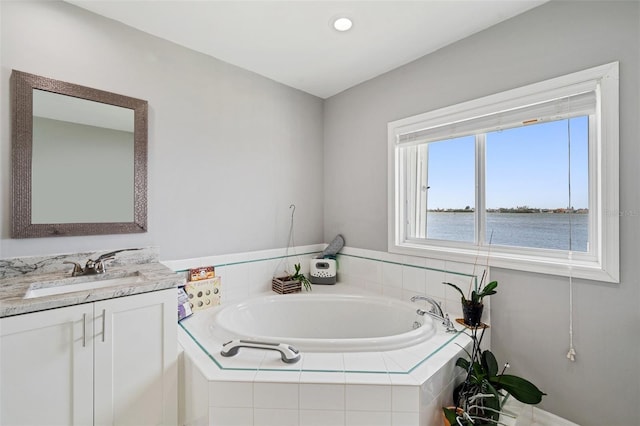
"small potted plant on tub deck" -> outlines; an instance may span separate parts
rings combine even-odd
[[[470,287],[470,296],[468,299],[459,286],[449,282],[442,282],[445,284],[457,290],[461,295],[461,299],[464,321],[465,325],[475,327],[481,324],[481,319],[484,307],[483,302],[483,298],[491,295],[496,294],[496,289],[498,285],[498,281],[492,281],[484,285],[484,279],[485,275],[483,274],[479,285],[476,285],[472,291]]]
[[[303,284],[306,291],[311,291],[311,284],[308,278],[301,271],[301,267],[300,263],[294,265],[295,273],[279,277],[274,277],[272,281],[272,290],[280,294],[300,292]]]

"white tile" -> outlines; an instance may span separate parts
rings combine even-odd
[[[216,272],[217,275],[221,276],[221,285],[222,299],[225,301],[237,300],[241,298],[245,298],[249,296],[249,268],[248,264],[240,264],[221,267]]]
[[[269,408],[292,409],[298,409],[299,391],[299,385],[291,383],[262,383],[256,382],[254,385],[254,408]]]
[[[365,289],[371,293],[373,294],[382,296],[383,294],[383,285],[379,283],[369,281],[365,280]]]
[[[431,412],[435,412],[439,415],[442,406],[448,406],[453,404],[453,391],[455,386],[455,382],[451,382],[445,386],[438,389],[434,392],[430,391],[425,391],[423,387],[420,392],[420,409],[421,415],[426,410]]]
[[[300,383],[317,383],[336,384],[340,384],[344,385],[346,381],[344,372],[324,372],[306,371],[302,371],[300,377]]]
[[[392,412],[392,426],[419,426],[423,423],[420,423],[420,415],[418,411],[414,412]],[[441,423],[429,423],[429,425],[438,425]],[[424,423],[425,425],[428,423]]]
[[[420,402],[419,398],[420,390],[420,386],[406,386],[394,385],[392,388],[392,411],[419,412]]]
[[[325,370],[336,371],[344,371],[344,359],[342,353],[309,353],[304,356],[302,369],[306,371],[314,370],[327,371]]]
[[[354,373],[346,372],[345,377],[346,383],[350,384],[359,385],[379,385],[383,386],[392,384],[388,373]]]
[[[442,300],[445,299],[445,295],[446,287],[443,283],[445,276],[444,272],[431,270],[426,270],[426,294],[432,297],[436,297]]]
[[[185,424],[195,426],[209,423],[207,420],[209,413],[208,394],[208,382],[188,354],[180,354],[183,368],[182,373],[184,384],[180,383],[179,396],[183,402],[180,415]]]
[[[403,275],[402,279],[402,283],[403,289],[410,292],[414,292],[414,294],[425,294],[426,290],[426,274],[424,269],[416,267],[408,266],[403,266],[402,269]]]
[[[209,405],[213,407],[253,407],[253,383],[243,382],[222,382],[214,381],[209,383]]]
[[[254,411],[254,419],[253,426],[299,426],[299,414],[297,410],[279,409],[272,409],[256,408]]]
[[[253,409],[249,408],[226,408],[219,407],[211,409],[210,420],[210,426],[245,426],[253,424]]]
[[[382,252],[365,249],[358,248],[352,247],[344,247],[340,252],[348,255],[364,257],[374,259],[381,259]]]
[[[405,255],[403,258],[403,263],[407,265],[412,265],[416,266],[425,267],[427,263],[427,262],[426,258],[421,257],[411,256]]]
[[[339,254],[337,257],[337,263],[338,271],[337,269],[338,274],[342,275],[343,274],[350,275],[352,272],[352,263],[353,257]]]
[[[345,411],[327,410],[300,410],[300,426],[345,426]]]
[[[386,252],[380,252],[380,260],[390,262],[399,263],[403,263],[404,261],[404,256],[399,254]]]
[[[345,406],[345,386],[336,384],[300,384],[300,409],[339,410],[344,410]]]
[[[218,380],[232,382],[248,382],[252,383],[255,379],[257,371],[255,370],[226,370],[222,372],[218,369],[217,372],[210,380]],[[217,369],[217,365],[215,368]]]
[[[354,352],[352,353],[344,353],[344,359],[345,371],[350,372],[350,371],[363,372],[386,372],[386,366],[380,352]]]
[[[298,384],[300,377],[300,370],[285,370],[277,371],[261,370],[256,373],[255,380],[257,382],[266,382],[279,383]]]
[[[406,373],[407,369],[404,368],[394,361],[392,357],[391,357],[385,353],[381,353],[384,362],[386,366],[386,370],[390,373],[390,376],[394,376],[399,374],[391,374],[394,373]]]
[[[390,379],[393,386],[399,385],[406,386],[420,386],[420,382],[409,374],[389,374]]]
[[[402,266],[397,264],[391,263],[382,263],[382,282],[384,286],[386,286],[398,288],[402,288]]]
[[[249,272],[249,291],[250,295],[254,295],[271,290],[271,283],[275,268],[277,265],[277,261],[273,260],[267,260],[265,261],[261,261],[248,264]]]
[[[383,286],[382,291],[382,295],[389,298],[399,300],[404,300],[403,295],[403,290],[400,288],[393,287]]]
[[[350,411],[357,410],[378,410],[391,411],[391,385],[356,385],[346,384],[346,409]]]
[[[484,269],[484,263],[478,263],[475,265],[472,263],[464,263],[452,261],[446,261],[444,269],[448,271],[465,274],[473,274],[481,276]]]
[[[380,262],[373,260],[358,258],[351,258],[350,265],[350,274],[354,275],[357,277],[366,281],[381,283],[382,281],[382,267]]]
[[[346,426],[391,426],[391,412],[387,411],[346,411]]]
[[[181,424],[181,425],[186,426],[207,426],[214,423],[211,423],[207,417],[208,416],[199,416],[201,417],[193,418],[189,418],[184,420]]]
[[[443,424],[442,406],[439,400],[435,400],[421,408],[420,414],[420,425],[439,425]]]
[[[389,360],[388,366],[390,367],[396,365],[400,368],[399,372],[400,371],[408,372],[412,368],[419,362],[424,358],[424,357],[405,349],[400,349],[398,350],[390,351],[383,353],[383,358],[387,363]]]

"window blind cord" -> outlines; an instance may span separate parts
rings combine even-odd
[[[573,345],[573,292],[572,269],[572,218],[573,210],[571,192],[571,132],[570,119],[567,119],[567,130],[568,152],[568,185],[569,229],[569,249],[568,253],[569,283],[569,350],[566,356],[571,362],[575,362],[576,352]]]

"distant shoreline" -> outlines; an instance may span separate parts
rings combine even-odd
[[[570,209],[566,208],[546,209],[540,208],[518,207],[516,208],[509,208],[487,209],[487,213],[543,213],[552,214],[589,214],[589,209]],[[474,213],[475,209],[471,208],[457,209],[450,208],[448,209],[429,209],[428,212],[435,213]]]

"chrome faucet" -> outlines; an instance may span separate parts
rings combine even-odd
[[[431,306],[431,309],[428,311],[418,308],[416,313],[423,316],[426,314],[438,320],[442,321],[442,323],[446,328],[446,333],[453,333],[458,332],[450,319],[448,314],[444,313],[439,302],[432,298],[427,296],[416,295],[411,298],[411,302],[415,302],[419,300],[423,300],[428,302]]]
[[[66,261],[62,262],[65,264],[73,264],[72,277],[78,276],[102,274],[106,271],[104,262],[108,260],[114,259],[116,254],[123,251],[140,250],[137,248],[133,249],[124,249],[118,250],[100,255],[96,260],[88,259],[86,263],[84,269],[78,262]]]

